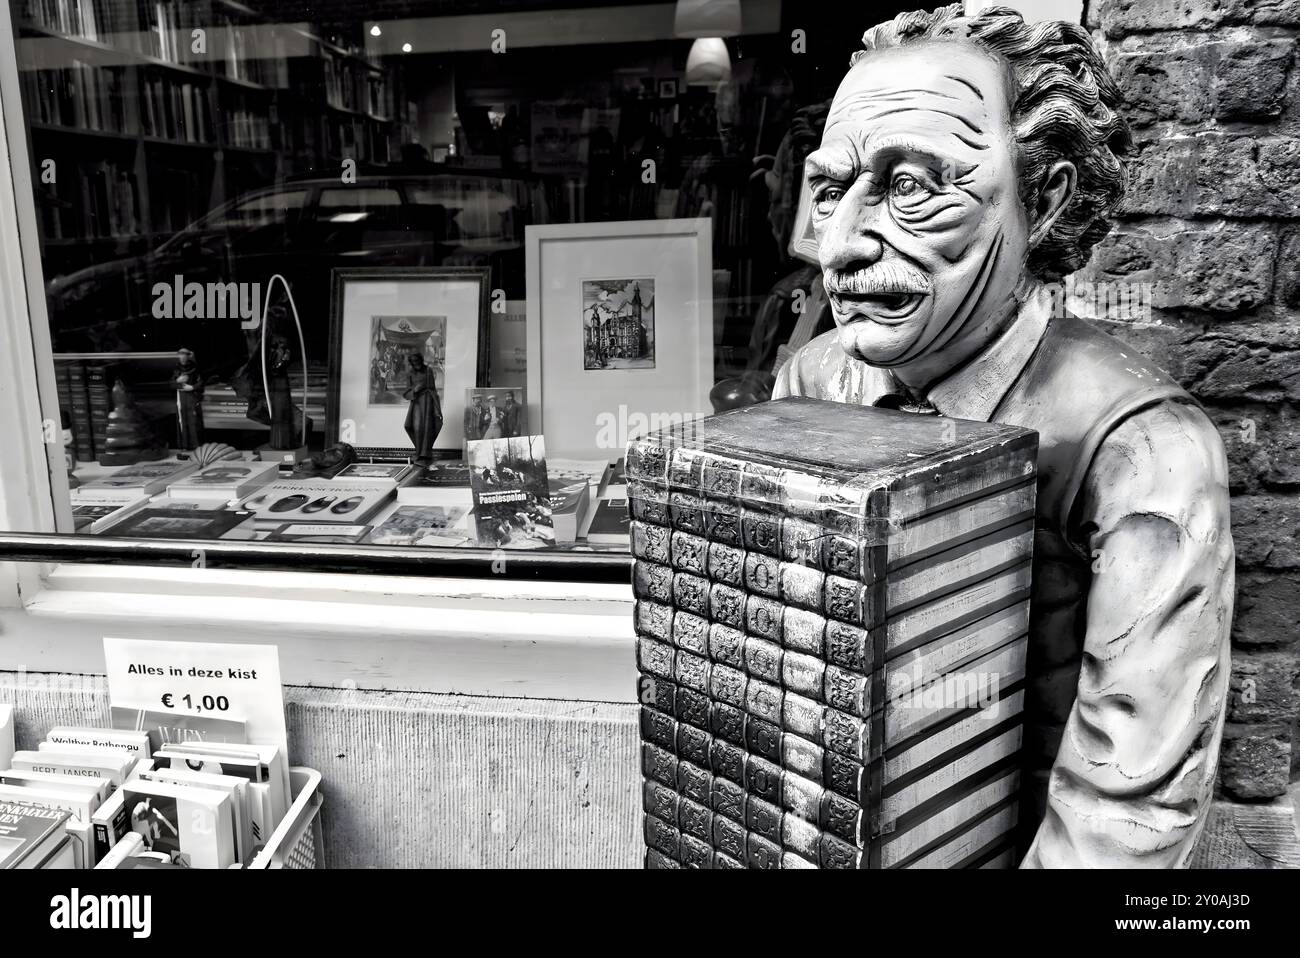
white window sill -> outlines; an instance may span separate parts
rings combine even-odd
[[[283,675],[287,684],[630,702],[636,697],[631,586],[606,584],[400,578],[298,573],[76,565],[54,567],[21,609],[0,615],[0,624],[11,641],[18,626],[27,631],[20,643],[0,639],[0,668],[34,671],[102,672],[102,637],[115,635],[278,644]]]

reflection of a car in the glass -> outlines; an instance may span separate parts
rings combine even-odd
[[[56,352],[171,351],[183,345],[198,351],[208,369],[231,369],[244,361],[257,331],[242,328],[239,315],[197,317],[175,309],[177,276],[182,284],[257,284],[256,296],[265,295],[270,277],[279,272],[289,281],[305,332],[309,358],[323,360],[328,346],[330,269],[341,266],[489,266],[493,288],[505,289],[508,298],[523,298],[525,224],[546,222],[541,188],[523,179],[461,171],[423,175],[380,176],[358,175],[355,183],[341,183],[340,177],[291,180],[243,194],[202,217],[149,252],[92,266],[51,280],[46,289]],[[244,304],[255,298],[243,286]]]

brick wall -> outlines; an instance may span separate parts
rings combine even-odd
[[[1220,788],[1226,798],[1256,802],[1283,794],[1300,766],[1297,715],[1300,704],[1300,340],[1300,70],[1296,65],[1300,0],[1089,0],[1084,21],[1098,39],[1124,94],[1136,142],[1130,189],[1115,228],[1081,279],[1148,284],[1154,306],[1148,315],[1110,324],[1113,332],[1150,356],[1202,402],[1220,428],[1229,458],[1237,574],[1231,696],[1220,764]]]

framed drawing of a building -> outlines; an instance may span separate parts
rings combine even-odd
[[[526,227],[527,309],[527,365],[530,430],[546,435],[547,449],[574,458],[617,458],[629,438],[641,432],[709,413],[708,393],[713,383],[713,299],[710,219],[700,218],[560,225]]]

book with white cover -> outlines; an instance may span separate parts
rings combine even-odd
[[[154,495],[162,492],[172,483],[197,470],[198,464],[193,461],[165,460],[153,462],[143,462],[125,466],[108,475],[85,482],[79,488],[82,494],[116,489],[135,490],[140,495]]]
[[[122,804],[119,814],[130,824],[128,830],[141,834],[147,851],[169,855],[173,862],[195,868],[227,868],[237,860],[231,794],[219,790],[167,782],[133,779],[121,786]]]
[[[316,521],[362,523],[394,496],[395,484],[390,480],[377,482],[321,480],[279,480],[258,490],[241,502],[240,508],[251,511],[255,519],[278,519],[282,522],[309,520]]]
[[[148,732],[96,727],[56,726],[46,734],[45,741],[53,745],[104,747],[126,749],[139,758],[149,759],[152,751]]]
[[[252,859],[254,844],[247,802],[247,780],[240,777],[198,772],[182,767],[142,771],[138,777],[145,780],[173,782],[179,784],[220,790],[232,796],[233,824],[236,842],[237,860],[246,863]]]
[[[270,786],[274,824],[278,824],[289,809],[291,790],[287,761],[278,746],[272,744],[232,743],[203,742],[199,743],[175,743],[169,747],[172,752],[194,752],[226,757],[252,756],[260,763],[263,774],[262,780]]]
[[[125,750],[107,749],[95,749],[67,750],[63,747],[48,747],[33,751],[16,751],[10,763],[16,769],[27,769],[81,777],[108,777],[113,788],[118,787],[129,773],[135,761],[135,757]]]
[[[52,788],[45,788],[34,785],[16,785],[0,784],[0,802],[27,802],[67,811],[77,822],[88,822],[92,813],[99,805],[96,790],[92,788],[77,792]]]
[[[604,494],[613,469],[613,464],[605,460],[593,460],[558,458],[552,458],[547,460],[548,479],[553,490],[584,477],[589,482],[593,499],[600,498]]]
[[[169,484],[166,494],[169,498],[211,499],[225,501],[244,497],[278,477],[278,464],[273,462],[230,460],[222,460],[204,467]]]
[[[154,756],[155,770],[186,769],[202,773],[244,778],[247,782],[246,793],[249,827],[255,844],[264,843],[272,833],[279,820],[272,792],[280,792],[280,785],[269,781],[270,771],[257,755],[247,752],[240,754],[217,754],[202,748],[207,743],[193,743],[194,747],[186,749],[178,742],[156,751]]]
[[[113,789],[108,778],[103,776],[73,776],[22,769],[9,769],[0,772],[0,784],[23,786],[29,785],[80,792],[90,789],[94,791],[99,803],[107,799]]]

